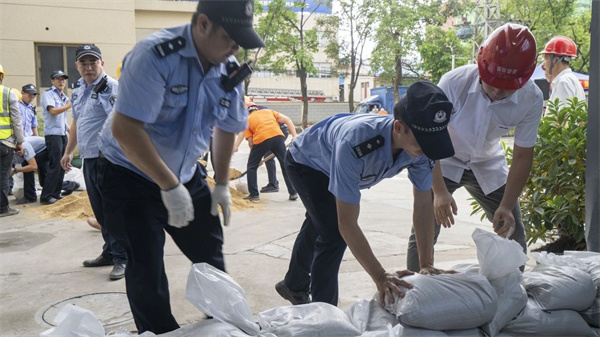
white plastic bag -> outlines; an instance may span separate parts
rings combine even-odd
[[[501,237],[496,234],[479,229],[475,229],[472,235],[477,247],[477,253],[480,269],[479,273],[487,277],[489,281],[501,278],[517,269],[527,262],[528,258],[519,243],[515,241]]]
[[[345,310],[346,313],[355,327],[361,332],[376,331],[388,331],[388,325],[394,327],[399,324],[396,317],[392,314],[385,310],[377,300],[373,299],[370,301],[364,299],[355,302],[352,306]]]
[[[456,274],[426,275],[417,274],[404,277],[403,279],[412,285],[413,289],[400,288],[406,293],[403,299],[394,294],[395,304],[386,304],[385,309],[397,316],[401,324],[435,330],[460,329],[468,329],[475,328],[491,320],[495,316],[497,296],[495,291],[484,276],[468,273],[460,273]]]
[[[596,296],[596,288],[590,275],[586,272],[578,269],[565,266],[553,265],[537,265],[529,272],[523,273],[523,284],[529,296],[533,297],[542,310],[552,310],[569,309],[579,311],[584,310],[591,306]]]
[[[355,327],[348,316],[340,309],[330,304],[321,302],[314,302],[308,304],[292,306],[285,306],[273,308],[258,314],[258,320],[263,332],[271,333],[279,337],[298,337],[302,336],[311,337],[319,336],[326,337],[331,337],[338,336],[342,337],[355,336],[359,336],[363,333]]]
[[[194,336],[227,337],[247,337],[248,335],[236,327],[230,324],[214,319],[205,319],[192,324],[187,325],[173,331],[159,335],[159,337],[190,337]]]
[[[105,331],[102,325],[91,311],[82,308],[72,304],[67,304],[60,310],[54,320],[54,323],[58,325],[39,334],[42,337],[105,337]]]
[[[510,333],[520,336],[528,335],[537,336],[593,336],[593,332],[584,320],[576,311],[570,310],[543,311],[531,297],[521,313],[513,320],[502,329],[503,332]]]
[[[65,173],[63,180],[64,181],[72,181],[77,183],[81,186],[78,189],[79,191],[86,190],[86,186],[84,177],[83,176],[83,170],[76,167],[72,167],[69,171]]]
[[[254,320],[251,310],[247,303],[244,290],[227,274],[206,263],[197,263],[192,266],[188,279],[186,290],[186,298],[201,311],[217,319],[237,327],[250,335],[258,335],[259,329]]]
[[[483,326],[483,330],[491,337],[495,337],[503,327],[507,324],[521,312],[527,303],[528,299],[526,291],[520,283],[522,276],[520,270],[516,270],[503,277],[490,283],[498,295],[497,310],[492,321]]]

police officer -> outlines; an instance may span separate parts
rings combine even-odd
[[[21,118],[18,106],[19,97],[9,88],[2,85],[5,75],[2,65],[0,65],[0,217],[15,215],[20,211],[9,207],[8,197],[10,188],[10,173],[14,153],[20,156],[23,152],[23,144],[24,139]]]
[[[76,50],[76,60],[75,64],[81,76],[76,84],[77,88],[73,91],[71,100],[73,107],[73,118],[70,130],[70,135],[65,152],[61,160],[61,165],[66,172],[70,170],[74,151],[77,146],[80,154],[84,161],[83,174],[86,185],[86,190],[95,216],[101,227],[104,243],[101,254],[95,259],[83,261],[83,265],[87,267],[96,267],[114,265],[109,275],[110,280],[117,280],[124,277],[127,260],[125,250],[111,235],[104,225],[103,204],[101,192],[101,176],[103,161],[98,161],[99,151],[99,134],[105,121],[112,110],[116,101],[118,82],[106,74],[103,68],[104,62],[99,48],[93,44],[82,44]]]
[[[28,84],[23,86],[21,92],[22,98],[19,104],[24,135],[25,137],[34,136],[38,136],[38,125],[36,111],[36,107],[32,103],[35,98],[38,94],[36,87],[32,84]]]
[[[436,222],[435,239],[439,236],[440,225],[451,227],[454,223],[453,215],[457,214],[457,206],[451,194],[463,185],[469,193],[482,207],[498,235],[515,240],[526,250],[526,239],[518,199],[528,178],[533,161],[533,149],[542,112],[543,98],[541,91],[530,79],[536,67],[536,40],[527,27],[515,24],[506,24],[493,31],[480,47],[477,64],[460,67],[442,76],[439,84],[455,107],[448,128],[456,152],[454,156],[441,160],[434,171],[434,205]],[[513,127],[515,131],[513,160],[509,171],[500,142],[501,137]],[[411,234],[408,247],[407,264],[409,270],[418,271],[421,249]]]
[[[71,103],[64,91],[68,77],[62,70],[56,70],[51,73],[52,87],[42,94],[41,103],[43,108],[44,128],[44,134],[49,157],[48,170],[45,183],[40,198],[40,204],[53,204],[63,197],[60,195],[65,171],[60,164],[67,142],[67,136],[66,111],[71,108]]]
[[[387,272],[376,258],[358,224],[360,201],[360,189],[368,188],[407,169],[409,178],[413,184],[414,202],[413,218],[420,243],[427,244],[433,240],[431,193],[433,160],[451,156],[454,152],[446,127],[453,106],[438,87],[426,81],[419,81],[409,87],[406,95],[394,107],[394,118],[371,114],[339,114],[315,124],[298,136],[287,152],[285,162],[288,174],[307,211],[307,216],[295,241],[289,268],[284,280],[276,284],[277,293],[294,304],[309,303],[308,290],[312,295],[312,300],[337,305],[338,297],[338,273],[340,264],[347,245],[375,283],[380,294],[381,304],[386,298],[393,303],[392,292],[404,296],[399,286],[410,287],[401,277],[412,273],[407,271]],[[439,273],[444,271],[434,268],[431,254],[423,250],[421,264],[424,272]]]
[[[119,85],[119,98],[101,133],[101,152],[107,161],[103,179],[102,194],[105,212],[105,225],[127,252],[128,262],[125,274],[128,299],[138,332],[150,331],[158,335],[180,327],[171,312],[168,285],[163,259],[166,230],[185,255],[194,263],[206,262],[221,270],[225,268],[222,250],[223,233],[218,214],[218,205],[222,207],[224,226],[229,223],[231,201],[228,186],[228,173],[235,135],[246,128],[248,114],[244,102],[241,82],[247,73],[243,64],[239,66],[232,55],[241,47],[249,49],[265,46],[252,27],[254,0],[220,1],[200,0],[190,23],[160,31],[139,42],[124,58]],[[208,148],[212,127],[213,131],[215,186],[211,194],[202,166],[196,161]]]

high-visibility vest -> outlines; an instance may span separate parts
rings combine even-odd
[[[10,107],[9,102],[10,92],[10,88],[0,85],[0,89],[1,93],[0,98],[0,139],[8,139],[13,133],[10,114]]]

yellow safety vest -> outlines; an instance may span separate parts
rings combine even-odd
[[[8,139],[13,133],[10,114],[9,95],[10,97],[10,88],[0,85],[0,89],[1,93],[0,98],[0,139]]]

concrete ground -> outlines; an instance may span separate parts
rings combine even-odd
[[[59,219],[41,219],[35,210],[43,206],[37,204],[18,206],[12,201],[12,206],[22,211],[18,215],[0,219],[0,336],[36,336],[50,327],[58,310],[66,303],[73,303],[93,311],[105,326],[107,333],[120,328],[135,331],[125,294],[125,280],[109,281],[110,267],[84,268],[81,261],[98,256],[103,242],[99,231],[93,229],[84,222]],[[234,212],[230,226],[225,228],[225,255],[227,271],[245,290],[249,304],[254,314],[275,307],[289,304],[276,293],[274,286],[285,275],[294,240],[303,220],[304,210],[300,201],[289,201],[286,190],[282,188],[279,193],[262,194],[257,207]],[[379,260],[389,270],[405,269],[406,264],[406,248],[412,222],[412,187],[405,172],[362,193],[361,213],[359,223]],[[450,229],[442,229],[436,248],[436,267],[449,268],[456,264],[476,261],[476,249],[470,235],[476,227],[491,231],[491,223],[479,221],[479,215],[470,216],[471,210],[467,192],[462,188],[454,194],[459,208],[456,225]],[[181,326],[203,319],[202,314],[184,298],[190,263],[167,236],[165,260],[170,285],[172,309]],[[358,299],[371,299],[376,289],[370,278],[347,249],[340,271],[340,308],[346,308]],[[232,166],[244,172],[248,153],[247,147],[243,147],[232,159]],[[265,185],[267,180],[265,167],[259,168],[259,186]],[[281,187],[285,184],[280,176]]]

